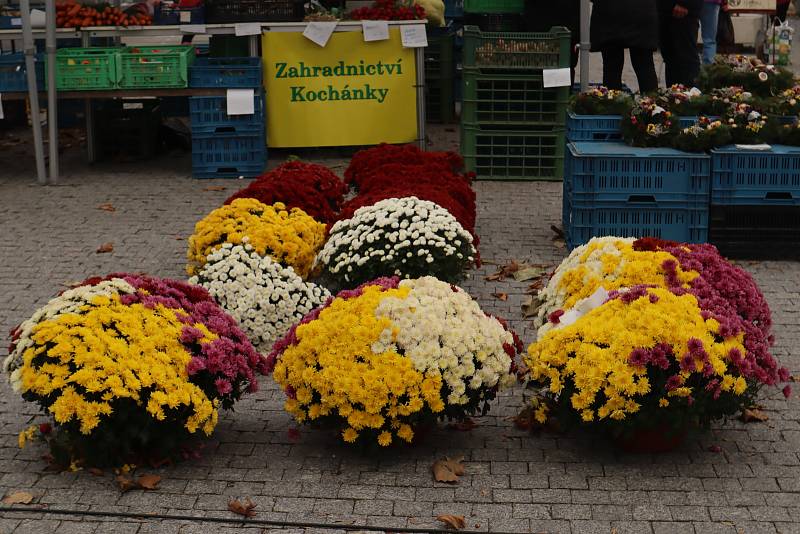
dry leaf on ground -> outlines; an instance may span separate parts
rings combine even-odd
[[[463,459],[463,455],[454,459],[447,458],[437,461],[433,464],[432,469],[434,475],[434,479],[439,482],[458,482],[460,476],[461,476],[466,472],[462,463]]]
[[[556,248],[560,249],[564,249],[566,246],[565,241],[560,239],[553,239],[553,244]]]
[[[508,299],[508,294],[506,293],[502,293],[498,292],[496,293],[492,293],[492,295],[496,298],[501,301],[507,301]]]
[[[138,477],[136,482],[140,488],[147,490],[153,490],[158,489],[158,486],[161,480],[161,476],[157,475],[150,474],[146,474]]]
[[[540,277],[545,273],[545,269],[541,266],[529,266],[516,271],[513,275],[514,279],[519,282],[525,281]]]
[[[464,529],[466,525],[464,516],[456,515],[445,514],[441,514],[436,517],[437,520],[445,523],[447,527],[452,529],[459,530]]]
[[[498,271],[493,274],[484,278],[488,281],[499,281],[511,276],[516,272],[523,268],[523,265],[516,261],[517,260],[513,260],[505,265],[499,266]]]
[[[94,476],[103,476],[105,472],[101,469],[92,467],[88,469],[88,472]]]
[[[768,415],[761,411],[757,409],[744,409],[741,416],[741,420],[746,423],[753,422],[763,422],[769,419]]]
[[[116,208],[110,203],[103,203],[98,206],[98,209],[109,212],[115,212]]]
[[[540,307],[540,304],[538,299],[532,296],[529,296],[526,301],[523,302],[522,306],[522,310],[524,318],[528,318],[536,316]]]
[[[227,187],[223,186],[208,186],[203,189],[203,191],[210,191],[208,192],[215,191],[225,191]]]
[[[555,235],[554,239],[560,239],[564,240],[565,238],[565,234],[563,230],[555,225],[551,225],[550,228],[554,233]]]
[[[4,504],[12,505],[17,504],[30,504],[33,499],[33,494],[26,492],[20,492],[22,491],[9,494],[3,497],[2,502]]]
[[[469,431],[477,427],[479,425],[471,418],[467,418],[462,421],[455,422],[447,425],[447,428],[462,431]]]
[[[120,489],[123,493],[128,491],[139,487],[137,483],[130,477],[126,475],[116,475],[115,479]]]
[[[245,517],[250,518],[254,517],[257,513],[253,509],[257,506],[251,500],[250,498],[246,498],[243,502],[238,500],[230,500],[228,506],[228,510],[232,512]]]
[[[101,253],[109,253],[113,251],[114,249],[112,241],[101,245],[96,251],[96,253],[100,254]]]

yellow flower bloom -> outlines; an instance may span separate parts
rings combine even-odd
[[[157,420],[166,420],[166,410],[190,410],[185,426],[190,433],[200,428],[209,435],[216,423],[217,409],[199,387],[189,381],[186,368],[192,356],[179,340],[185,325],[172,310],[159,305],[149,308],[141,304],[123,305],[117,297],[101,296],[92,301],[93,306],[81,314],[64,314],[52,320],[41,322],[33,330],[32,339],[35,344],[24,352],[20,378],[22,392],[54,399],[48,408],[57,423],[79,422],[82,434],[89,434],[113,413],[114,402],[119,399],[130,399],[141,405],[145,402],[145,410]],[[203,341],[215,339],[203,324],[194,324],[204,335]]]
[[[24,430],[20,432],[18,438],[18,444],[20,449],[24,448],[27,442],[32,441],[36,438],[37,430],[37,426],[33,425]]]
[[[312,268],[315,256],[325,241],[326,227],[299,209],[287,210],[285,205],[279,203],[269,206],[254,199],[237,199],[229,205],[216,209],[196,224],[194,233],[189,240],[187,273],[194,276],[205,263],[208,255],[225,243],[241,244],[245,238],[258,254],[271,256],[274,260],[283,265],[292,267],[303,279],[308,276]]]
[[[380,433],[378,437],[378,441],[379,445],[384,446],[384,447],[390,445],[392,441],[392,435],[389,431],[384,431]]]

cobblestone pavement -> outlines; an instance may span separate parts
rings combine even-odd
[[[0,512],[0,532],[195,533],[214,531],[273,532],[279,527],[264,524],[256,527],[195,521],[88,516],[79,512],[164,514],[235,519],[226,509],[230,497],[250,497],[257,505],[257,520],[379,526],[387,531],[402,527],[422,529],[440,527],[434,516],[441,513],[466,515],[469,530],[550,533],[748,534],[800,532],[800,400],[769,391],[762,401],[770,417],[769,422],[745,425],[733,420],[689,440],[679,451],[665,455],[621,455],[599,438],[585,433],[534,436],[516,429],[509,420],[524,402],[521,388],[503,395],[470,433],[440,428],[416,449],[393,449],[376,456],[361,456],[316,431],[302,429],[296,441],[286,432],[294,426],[282,409],[283,394],[265,377],[260,392],[246,398],[233,413],[221,414],[219,428],[200,459],[160,470],[163,480],[159,491],[119,493],[110,476],[46,472],[42,448],[17,448],[17,433],[39,417],[36,409],[22,402],[4,381],[0,386],[0,494],[29,490],[39,506],[71,513],[60,515]],[[186,178],[186,158],[136,165],[87,167],[66,157],[63,185],[43,188],[31,184],[30,160],[3,157],[0,186],[0,331],[5,332],[44,303],[67,282],[110,271],[146,271],[159,276],[182,277],[187,236],[195,223],[243,183],[235,181],[196,181]],[[499,262],[515,259],[555,265],[566,252],[553,244],[550,225],[560,222],[560,185],[552,183],[479,183],[478,227],[484,259]],[[796,374],[800,369],[800,292],[800,264],[785,262],[746,263],[765,292],[774,312],[777,356]],[[488,265],[472,273],[464,284],[489,312],[509,317],[527,344],[534,338],[519,312],[525,284],[486,282],[483,277],[495,267]],[[464,455],[467,474],[455,485],[433,483],[430,464],[444,456]],[[450,147],[453,128],[434,131],[431,138]],[[98,245],[108,242],[115,244],[112,254],[95,254]],[[280,532],[332,532],[336,530],[293,528]],[[111,202],[118,210],[111,214],[96,207]],[[504,303],[491,295],[498,291],[510,294]],[[225,191],[208,191],[211,185],[227,187]],[[718,445],[723,452],[709,452],[710,445]]]

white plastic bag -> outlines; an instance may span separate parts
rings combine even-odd
[[[791,49],[794,30],[787,21],[773,26],[768,29],[764,45],[764,55],[767,62],[776,65],[784,66],[790,64]]]

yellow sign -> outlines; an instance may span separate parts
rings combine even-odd
[[[389,41],[364,42],[361,31],[333,33],[324,49],[297,32],[266,32],[263,37],[264,74],[267,103],[267,138],[269,147],[309,147],[362,145],[411,142],[417,140],[416,74],[414,50],[402,47],[399,29],[391,29]]]

